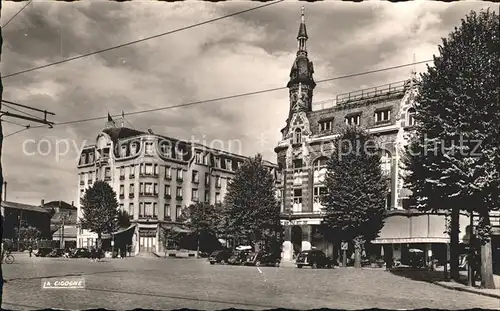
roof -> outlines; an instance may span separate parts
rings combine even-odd
[[[116,127],[112,128],[108,128],[103,130],[104,133],[108,134],[113,141],[142,135],[147,134],[149,133],[147,133],[133,129],[132,129],[125,127]]]
[[[65,209],[69,209],[76,210],[78,209],[74,206],[64,201],[58,200],[60,201],[51,201],[47,203],[44,203],[43,207],[59,207]]]
[[[66,227],[65,225],[64,232],[64,237],[75,237],[77,236],[78,228],[74,227]],[[60,237],[62,233],[62,228],[61,228],[52,234],[53,237]]]
[[[68,215],[68,213],[63,211],[63,212],[55,212],[51,219],[51,223],[62,223],[63,216],[64,217],[66,217],[64,222],[69,225],[72,224],[76,224],[77,222],[77,213],[71,213],[71,215]]]
[[[308,39],[306,28],[306,26],[304,22],[302,22],[299,27],[299,31],[298,34],[297,39],[304,38]]]
[[[22,203],[6,201],[1,202],[2,206],[3,207],[7,209],[14,209],[28,211],[36,212],[46,214],[50,214],[50,212],[43,208],[39,206],[30,205]]]

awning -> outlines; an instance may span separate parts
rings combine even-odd
[[[449,238],[391,238],[387,239],[376,239],[371,241],[372,244],[408,244],[427,243],[440,243],[445,244],[449,243]]]
[[[112,234],[104,234],[102,235],[102,239],[111,239],[114,234],[115,236],[128,231],[136,227],[136,224],[133,224],[126,228],[122,228]]]
[[[179,233],[191,233],[192,231],[177,225],[163,225],[162,227],[163,229]]]

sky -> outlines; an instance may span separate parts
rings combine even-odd
[[[305,17],[309,38],[307,45],[310,60],[314,63],[316,81],[356,73],[432,59],[440,43],[468,12],[496,6],[492,3],[463,1],[450,3],[421,1],[399,3],[379,2],[344,3],[335,1],[312,3],[286,1],[225,19],[118,49],[58,65],[3,79],[4,87],[3,99],[56,113],[49,120],[56,123],[125,113],[176,105],[286,86],[297,49],[296,37],[300,21],[301,6],[305,5]],[[51,2],[34,0],[3,29],[3,44],[0,74],[5,75],[191,25],[261,5],[243,1],[231,2],[115,2],[109,1]],[[277,162],[273,149],[281,138],[280,129],[284,126],[289,107],[288,90],[283,89],[272,92],[141,114],[126,116],[126,126],[190,141],[194,140],[248,156],[261,153],[266,160]],[[38,205],[41,199],[73,201],[78,197],[77,159],[83,145],[93,144],[105,125],[105,119],[95,121],[28,129],[5,138],[2,159],[5,179],[8,183],[6,200]],[[342,93],[408,79],[412,68],[408,67],[358,77],[319,83],[314,92],[313,102],[327,101]],[[1,14],[2,25],[24,6],[25,2],[3,2]],[[20,125],[3,122],[3,133],[7,135],[23,129]],[[28,121],[3,117],[6,122],[38,126]],[[416,65],[415,71],[426,71],[426,65]],[[18,112],[3,105],[2,111]]]

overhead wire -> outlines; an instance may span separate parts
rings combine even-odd
[[[3,136],[4,139],[8,137],[12,136],[24,131],[28,130],[30,128],[29,124],[28,126],[25,127],[27,128],[21,129],[19,130],[9,134]]]
[[[196,101],[192,102],[175,105],[161,107],[148,109],[140,110],[134,112],[124,113],[124,115],[135,115],[177,108],[181,108],[191,106],[220,101],[248,96],[255,95],[287,89],[286,85],[285,87],[279,87],[244,93],[237,94],[205,100]],[[337,80],[359,76],[381,72],[425,63],[431,62],[433,60],[422,61],[389,67],[367,71],[345,75],[316,81],[317,84]],[[106,119],[108,117],[92,117],[90,118],[80,119],[62,122],[56,122],[52,125],[54,126],[88,122]],[[31,127],[34,128],[46,127],[43,125]],[[111,115],[113,117],[119,117],[121,114]]]
[[[7,74],[1,77],[3,79],[46,68],[61,64],[80,59],[101,53],[113,50],[143,42],[164,36],[196,27],[232,17],[238,15],[273,5],[285,1],[283,0],[279,0],[261,5],[248,9],[229,14],[202,22],[183,27],[151,36],[121,44],[111,47],[83,54],[58,61],[43,65],[23,70],[15,73]]]
[[[2,29],[5,29],[9,23],[25,9],[28,5],[32,3],[33,0],[31,0],[26,4],[16,13],[3,25],[2,24]]]

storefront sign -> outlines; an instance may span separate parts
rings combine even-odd
[[[42,279],[42,288],[45,289],[84,289],[85,287],[85,279],[81,278],[55,278],[51,279]]]

